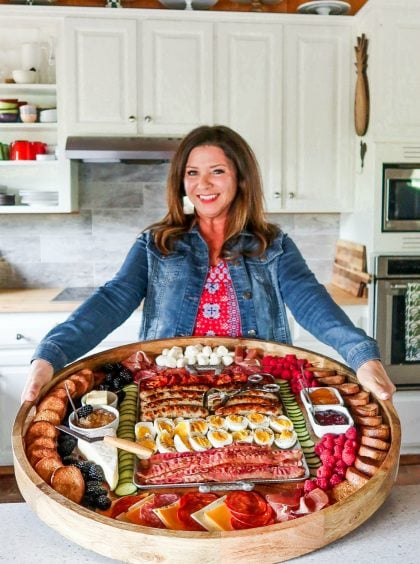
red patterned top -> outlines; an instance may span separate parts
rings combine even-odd
[[[216,266],[211,266],[208,275],[201,297],[194,332],[194,336],[229,336],[234,337],[241,336],[241,325],[239,308],[226,261],[221,260]]]

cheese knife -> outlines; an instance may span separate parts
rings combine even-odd
[[[144,460],[150,458],[154,452],[150,449],[143,446],[136,442],[110,435],[104,435],[91,437],[62,425],[56,425],[57,429],[74,437],[85,441],[91,443],[99,441],[102,441],[119,449],[136,454],[139,458]]]

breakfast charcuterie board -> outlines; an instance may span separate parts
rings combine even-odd
[[[71,540],[104,555],[127,562],[195,562],[199,553],[201,562],[280,562],[319,549],[361,525],[384,502],[392,487],[398,467],[400,424],[391,402],[379,401],[359,386],[352,371],[344,365],[310,351],[267,341],[209,337],[205,338],[179,338],[126,345],[79,360],[60,371],[44,390],[36,406],[25,402],[18,413],[13,430],[15,476],[23,496],[42,520]],[[59,435],[55,425],[66,424],[69,411],[63,391],[65,383],[77,403],[88,394],[99,402],[118,398],[117,420],[109,424],[108,434],[141,447],[147,455],[138,457],[131,452],[111,447],[112,441],[78,441]],[[184,354],[197,346],[194,362]],[[208,359],[196,357],[208,346]]]

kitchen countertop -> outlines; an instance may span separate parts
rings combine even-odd
[[[419,544],[420,500],[420,485],[409,486],[395,486],[388,498],[373,516],[357,529],[339,540],[313,553],[294,559],[292,563],[311,564],[355,564],[378,564],[402,562],[406,564],[420,564]],[[20,564],[47,564],[59,562],[63,564],[77,563],[90,564],[98,563],[109,564],[119,562],[99,555],[83,548],[68,540],[42,522],[24,502],[12,504],[0,504],[0,517],[2,525],[0,529],[0,560],[9,563],[14,562]],[[174,563],[183,561],[178,559]]]
[[[78,301],[52,301],[64,288],[42,288],[40,289],[4,289],[0,290],[0,313],[37,313],[60,312],[71,312],[82,302]],[[367,305],[367,298],[358,298],[339,288],[329,283],[326,288],[338,305],[344,306]]]

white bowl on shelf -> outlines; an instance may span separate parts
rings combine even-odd
[[[50,109],[45,109],[40,111],[39,114],[39,121],[42,123],[52,123],[57,122],[57,111],[54,107]]]
[[[37,79],[37,73],[36,71],[26,70],[17,69],[12,71],[12,76],[15,83],[20,84],[31,84],[36,83]]]

